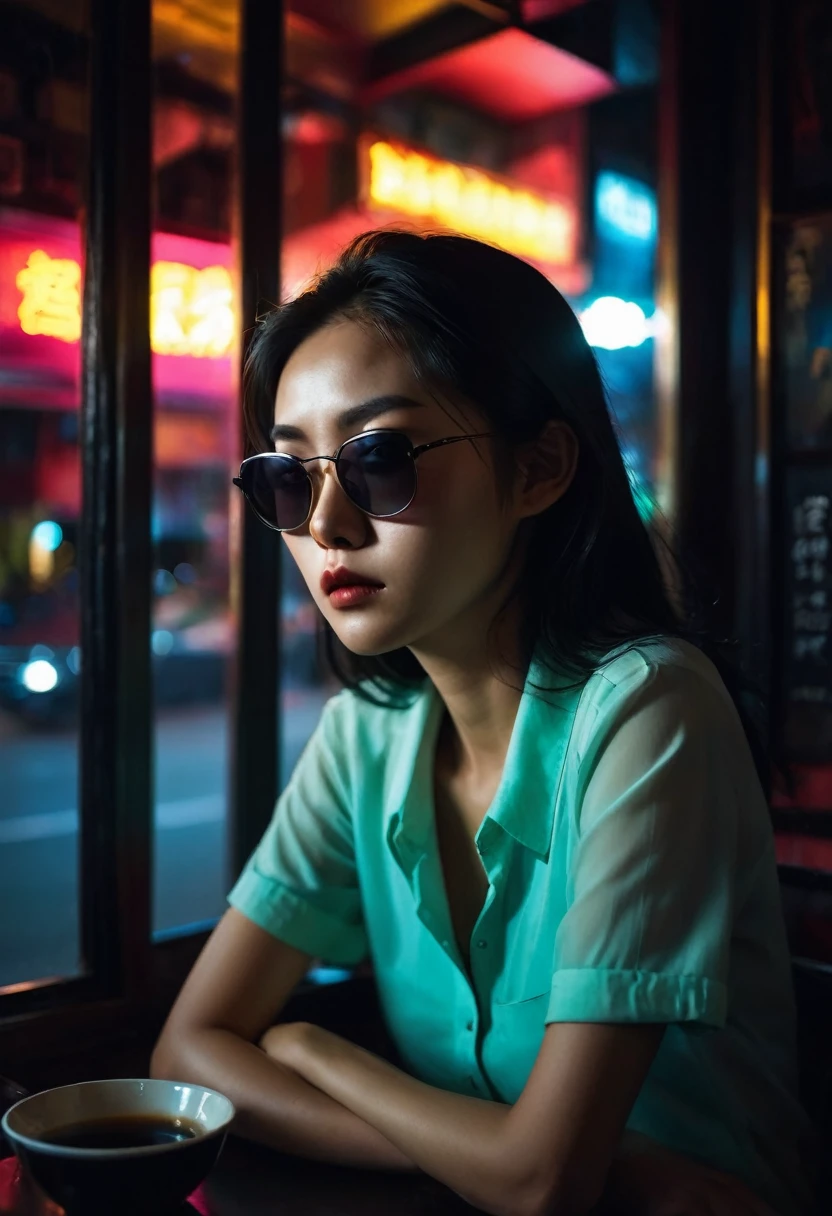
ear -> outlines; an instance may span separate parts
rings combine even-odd
[[[518,471],[516,503],[520,519],[540,514],[563,496],[574,478],[578,456],[578,441],[571,427],[564,421],[552,421],[547,424],[536,440],[523,446],[517,454]]]

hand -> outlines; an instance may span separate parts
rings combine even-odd
[[[669,1150],[645,1137],[639,1137],[638,1147],[616,1158],[609,1172],[601,1211],[617,1214],[639,1216],[776,1216],[771,1208],[738,1179],[728,1174],[710,1168]]]

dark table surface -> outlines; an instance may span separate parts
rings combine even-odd
[[[203,1190],[211,1216],[357,1216],[385,1215],[418,1216],[429,1213],[433,1216],[461,1216],[475,1211],[446,1188],[425,1175],[359,1171],[281,1156],[229,1138],[218,1164],[205,1184]]]
[[[229,1138],[216,1167],[200,1189],[199,1208],[186,1205],[177,1216],[193,1216],[200,1208],[211,1216],[382,1216],[463,1216],[476,1211],[443,1186],[425,1175],[362,1171],[291,1158]],[[33,1192],[29,1183],[20,1191],[15,1187],[16,1200],[9,1216],[61,1216],[61,1210]],[[0,1201],[0,1214],[10,1210]]]

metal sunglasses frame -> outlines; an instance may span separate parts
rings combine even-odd
[[[288,453],[259,453],[245,459],[240,466],[240,475],[232,479],[234,485],[239,488],[259,520],[270,529],[279,532],[296,531],[307,523],[312,513],[315,499],[315,486],[305,466],[319,460],[334,462],[339,485],[352,504],[368,516],[381,519],[392,518],[407,509],[414,500],[418,487],[418,470],[415,463],[422,454],[433,449],[467,440],[494,437],[494,433],[480,433],[451,436],[413,447],[405,433],[401,431],[378,428],[359,433],[347,439],[338,447],[333,455],[322,455],[305,458],[299,458]],[[407,439],[409,447],[408,457],[414,464],[414,485],[413,492],[407,502],[395,511],[387,514],[379,514],[368,511],[354,501],[338,475],[338,461],[342,453],[350,444],[375,435],[400,435]],[[309,482],[311,489],[309,511],[302,522],[290,528],[281,528],[269,521],[261,512],[244,488],[243,481],[244,469],[256,461],[277,459],[292,461],[302,468]]]

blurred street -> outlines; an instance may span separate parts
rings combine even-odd
[[[32,732],[2,716],[0,728],[0,986],[55,975],[78,973],[78,761],[76,732]],[[154,931],[215,919],[223,911],[228,885],[225,869],[225,816],[228,773],[227,720],[223,706],[163,711],[156,719],[156,815],[153,915]],[[316,689],[286,693],[282,761],[284,775],[288,775],[318,719],[323,697]]]

